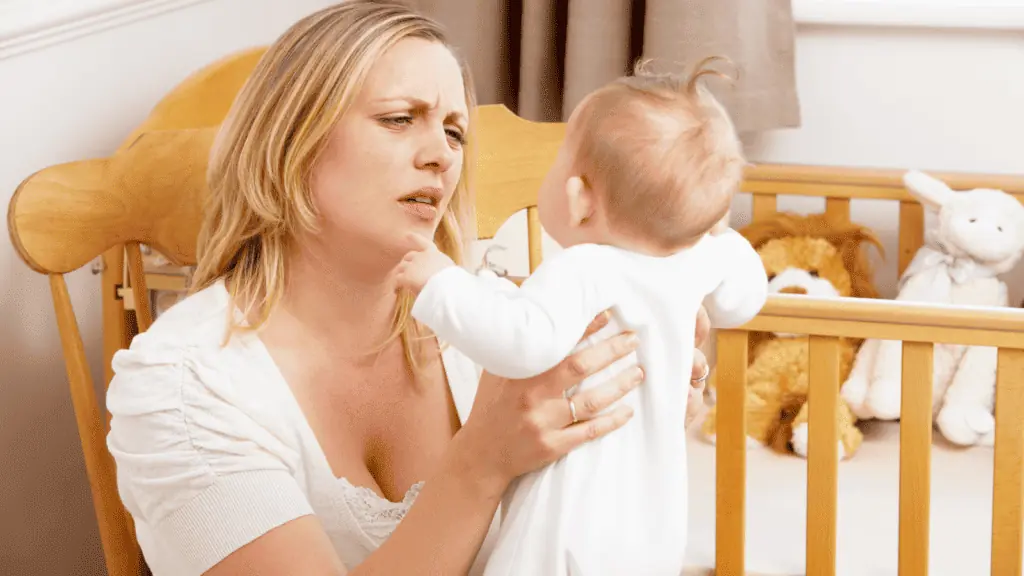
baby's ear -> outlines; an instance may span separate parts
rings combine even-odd
[[[922,203],[926,208],[936,212],[940,211],[942,207],[952,199],[956,193],[945,183],[929,175],[917,170],[911,170],[906,173],[903,178],[904,183],[910,193]]]
[[[578,176],[572,176],[566,180],[564,191],[567,197],[570,225],[574,227],[584,224],[593,214],[595,207],[594,197],[592,189],[588,187],[582,177]]]

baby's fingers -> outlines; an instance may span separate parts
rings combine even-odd
[[[419,234],[414,232],[410,232],[406,236],[409,248],[413,253],[430,249],[434,246],[433,243]]]

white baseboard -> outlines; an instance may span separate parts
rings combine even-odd
[[[116,27],[210,0],[0,0],[0,60]]]
[[[870,26],[920,28],[1006,30],[1024,30],[1024,0],[792,0],[794,16],[799,25]]]

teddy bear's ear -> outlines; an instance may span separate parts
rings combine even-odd
[[[904,183],[910,193],[922,203],[927,209],[937,212],[956,194],[947,184],[929,175],[917,170],[911,170],[906,173],[903,178]]]

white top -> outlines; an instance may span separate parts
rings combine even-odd
[[[649,256],[606,245],[587,244],[570,247],[546,259],[518,289],[514,284],[475,276],[458,267],[446,268],[428,280],[413,307],[412,315],[489,372],[511,378],[526,378],[550,369],[577,348],[586,328],[602,310],[613,309],[613,321],[590,339],[601,340],[629,327],[641,337],[637,352],[582,382],[581,390],[601,384],[635,361],[645,372],[645,382],[621,399],[635,411],[627,426],[571,452],[567,457],[518,479],[502,499],[505,513],[485,575],[562,574],[593,576],[628,574],[679,574],[683,567],[688,516],[685,419],[692,366],[696,314],[703,301],[714,327],[733,328],[753,319],[766,301],[768,280],[760,257],[745,238],[731,230],[719,236],[706,236],[692,247],[667,257]]]
[[[119,492],[136,525],[137,539],[155,576],[187,576],[201,574],[233,551],[275,527],[303,515],[317,514],[345,566],[351,569],[385,541],[411,505],[423,483],[412,486],[402,503],[392,503],[365,487],[354,487],[346,478],[336,478],[296,400],[258,336],[250,333],[233,337],[226,347],[221,347],[229,308],[237,314],[221,282],[181,301],[158,318],[148,331],[135,337],[130,348],[117,353],[112,361],[115,374],[107,395],[107,408],[113,416],[107,442],[116,463]],[[468,359],[450,346],[443,352],[443,363],[459,417],[464,422],[473,403],[480,372]]]

